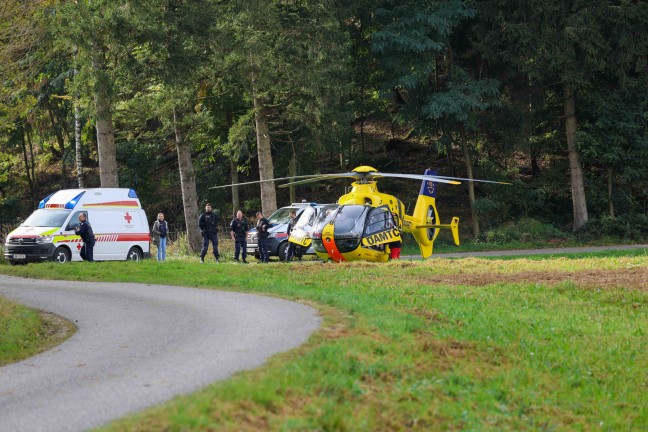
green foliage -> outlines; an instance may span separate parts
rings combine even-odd
[[[483,241],[496,244],[520,242],[520,243],[539,242],[551,242],[551,240],[566,240],[569,236],[552,225],[544,223],[538,220],[531,218],[523,218],[513,223],[507,223],[494,229],[488,230],[483,236]]]
[[[648,241],[648,216],[641,214],[627,214],[616,217],[602,216],[598,218],[590,219],[586,225],[575,233],[578,239],[585,241],[602,238],[608,238],[615,239],[622,242],[644,242]]]

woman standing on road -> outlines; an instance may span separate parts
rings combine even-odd
[[[158,261],[165,261],[166,257],[166,249],[168,229],[168,225],[164,218],[164,214],[159,212],[158,217],[153,226],[152,230],[153,238],[153,242],[157,247],[157,257]]]

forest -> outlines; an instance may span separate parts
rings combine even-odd
[[[512,182],[506,187],[467,182],[442,191],[444,214],[459,213],[470,237],[486,239],[490,231],[526,218],[557,231],[643,240],[648,236],[648,2],[628,0],[357,0],[352,2],[329,0],[3,0],[0,5],[0,223],[12,224],[28,215],[43,197],[58,189],[84,187],[134,187],[149,215],[164,212],[196,246],[200,241],[196,220],[205,203],[210,202],[227,221],[238,208],[251,216],[259,208],[269,215],[274,209],[303,199],[334,202],[347,185],[336,182],[280,188],[273,178],[348,171],[359,165],[370,165],[383,172],[421,173],[430,166],[441,175]],[[416,197],[418,184],[394,182],[379,185],[406,202]],[[219,189],[211,187],[258,180],[262,183]]]

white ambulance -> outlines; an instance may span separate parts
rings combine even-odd
[[[94,189],[71,189],[58,191],[43,199],[36,210],[16,229],[7,236],[4,247],[4,258],[13,264],[27,262],[51,260],[63,263],[71,261],[81,261],[80,250],[83,244],[79,236],[74,231],[78,224],[79,213],[85,213],[95,235],[94,260],[133,260],[137,261],[150,256],[150,235],[147,218],[136,193],[133,189],[117,188],[96,188]]]

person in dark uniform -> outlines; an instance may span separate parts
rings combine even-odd
[[[302,247],[294,243],[289,240],[288,243],[288,249],[286,252],[286,262],[292,261],[293,257],[296,257],[301,262],[301,254],[298,252]],[[285,233],[288,234],[288,238],[290,238],[290,234],[297,223],[297,212],[294,210],[290,210],[290,222],[288,222],[288,228]]]
[[[79,225],[75,229],[75,233],[80,236],[84,244],[80,251],[80,255],[83,260],[87,260],[89,262],[93,262],[93,250],[95,242],[95,237],[92,228],[87,220],[87,217],[85,213],[80,213],[78,217]]]
[[[260,259],[260,263],[269,263],[269,256],[267,248],[268,229],[270,228],[269,222],[263,215],[260,210],[257,214],[257,224],[258,244]]]
[[[247,264],[246,258],[247,256],[247,245],[246,240],[247,232],[249,229],[247,221],[243,216],[243,212],[239,210],[237,213],[237,217],[232,220],[230,224],[231,236],[235,243],[235,254],[234,258],[236,262],[239,262],[239,253],[241,252],[243,263]]]
[[[203,239],[203,246],[201,252],[200,259],[201,263],[204,263],[204,257],[206,256],[209,246],[210,240],[213,248],[213,252],[216,262],[219,263],[218,239],[217,232],[217,215],[212,211],[212,207],[210,203],[207,203],[205,207],[205,212],[200,215],[199,222],[199,226],[201,230]]]

